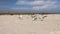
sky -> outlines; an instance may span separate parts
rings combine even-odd
[[[25,12],[23,11],[34,11],[39,12],[37,11],[46,12],[52,12],[50,13],[55,12],[57,13],[58,12],[59,14],[60,10],[60,0],[0,0],[0,9],[3,8],[4,8],[3,11],[5,9],[10,10],[21,11]]]

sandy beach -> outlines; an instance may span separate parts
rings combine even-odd
[[[27,15],[0,15],[0,34],[60,34],[60,14],[47,14],[43,15],[39,14],[31,15],[25,14]]]

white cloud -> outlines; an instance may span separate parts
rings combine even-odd
[[[17,10],[26,10],[31,8],[20,7],[14,7],[10,9]]]
[[[24,4],[26,3],[23,1],[17,1],[16,3],[17,5]]]
[[[24,4],[36,5],[40,4],[44,4],[45,2],[41,0],[39,1],[36,0],[31,2],[26,1],[22,1],[20,0],[16,2],[17,5]]]
[[[32,2],[28,2],[28,4],[33,5],[34,5],[44,4],[44,1],[34,1]]]
[[[27,2],[29,1],[22,0],[18,0],[16,3],[16,5],[21,5],[21,4],[25,5],[25,4],[33,6],[32,9],[35,10],[39,10],[49,8],[54,7],[56,2],[54,2],[51,0],[43,1],[45,0],[38,0]],[[20,9],[20,7],[16,7],[18,8],[14,8],[16,9]],[[38,5],[42,5],[43,6],[38,6]],[[23,7],[22,9],[24,9]],[[36,5],[37,5],[37,6],[36,7]]]
[[[35,6],[31,8],[34,10],[39,10],[43,9],[52,8],[56,7],[55,4],[55,2],[51,2],[47,1],[43,6]]]

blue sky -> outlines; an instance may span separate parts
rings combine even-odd
[[[44,11],[49,12],[60,12],[60,0],[0,0],[0,9],[3,8],[7,9],[8,11],[8,9],[12,10],[23,11],[37,11],[46,12]]]

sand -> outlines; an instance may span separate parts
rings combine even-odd
[[[45,15],[37,14],[33,15],[29,15],[25,14],[27,15],[0,15],[0,34],[60,34],[60,14],[50,14],[46,15],[45,13]]]

